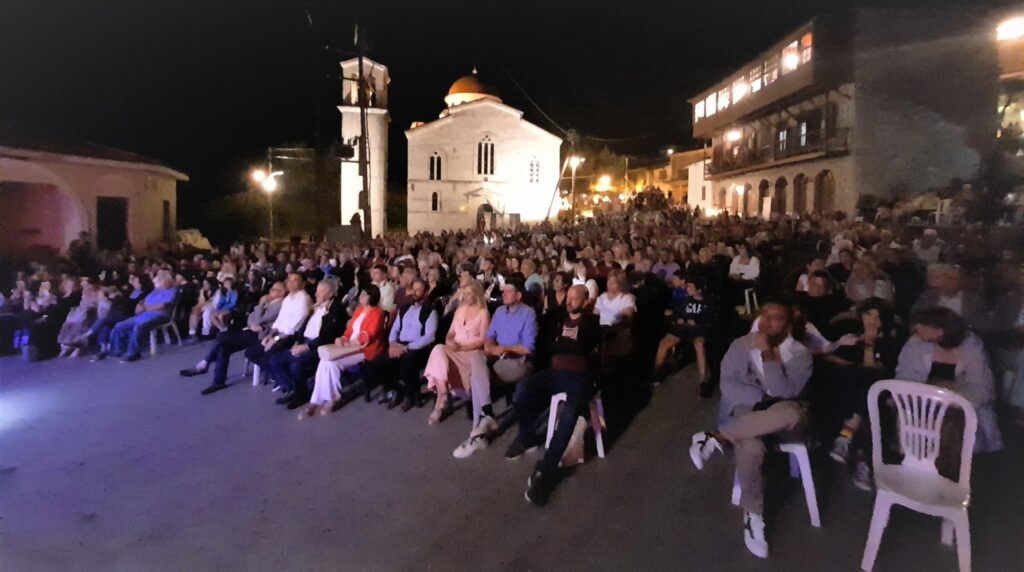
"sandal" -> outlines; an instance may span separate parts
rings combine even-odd
[[[444,393],[437,396],[434,408],[428,419],[428,425],[433,425],[441,421],[443,415],[448,403],[448,393]]]

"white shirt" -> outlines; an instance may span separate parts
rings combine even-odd
[[[395,290],[393,284],[386,280],[380,283],[373,283],[379,288],[381,296],[379,306],[384,312],[393,312],[395,308]]]
[[[596,281],[592,279],[583,279],[578,277],[574,277],[572,281],[573,285],[583,285],[587,288],[589,295],[588,299],[593,300],[598,297],[599,290]]]
[[[306,324],[303,334],[304,338],[309,339],[317,338],[320,333],[323,318],[327,311],[328,307],[328,303],[316,304],[313,313]]]
[[[298,329],[309,314],[314,302],[304,289],[287,295],[283,300],[280,312],[272,327],[272,329],[286,336],[296,333]]]
[[[733,258],[733,259],[730,265],[729,274],[738,274],[743,280],[755,280],[759,277],[760,267],[759,258],[751,256],[747,264],[741,264],[739,255]]]
[[[612,326],[619,322],[624,311],[630,308],[636,310],[635,302],[635,298],[632,294],[626,293],[620,293],[615,298],[610,297],[608,293],[604,293],[597,298],[595,309],[599,316],[600,325],[605,326]]]
[[[364,310],[359,315],[352,324],[352,332],[350,341],[354,342],[358,342],[358,337],[361,331],[361,327],[366,317],[369,312]]]

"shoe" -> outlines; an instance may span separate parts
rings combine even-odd
[[[387,392],[386,397],[386,401],[387,409],[391,410],[397,406],[401,403],[400,397],[396,391],[392,390]]]
[[[192,377],[197,375],[201,375],[207,373],[208,369],[198,369],[194,367],[180,370],[179,374],[184,377]]]
[[[138,353],[133,355],[127,355],[121,358],[120,361],[122,363],[129,363],[141,360],[141,357]]]
[[[834,441],[832,450],[830,452],[830,457],[837,462],[841,464],[846,464],[849,456],[850,439],[844,436],[839,436]]]
[[[276,404],[282,405],[286,404],[290,401],[292,397],[292,393],[288,392],[290,393],[286,393],[281,397],[277,398],[275,401]]]
[[[490,442],[490,437],[498,428],[497,422],[491,417],[486,415],[481,417],[476,426],[471,432],[469,438],[459,445],[453,452],[453,456],[458,459],[462,459],[467,458],[477,451],[487,448]]]
[[[82,356],[82,349],[80,348],[76,348],[75,347],[68,357],[72,359],[76,359]]]
[[[201,395],[208,395],[214,393],[223,389],[227,388],[227,384],[212,384],[201,390]]]
[[[690,449],[690,455],[691,459],[698,470],[702,470],[706,461],[712,456],[715,451],[722,452],[722,448],[721,444],[711,433],[705,432],[696,433],[692,438],[692,443]]]
[[[512,443],[511,443],[506,451],[505,456],[506,460],[514,460],[519,458],[525,453],[531,452],[537,449],[539,446],[525,443],[518,435]]]
[[[535,470],[528,480],[527,487],[524,495],[527,501],[536,506],[541,507],[547,503],[553,488],[551,479],[538,470]]]
[[[318,414],[322,406],[315,404],[309,404],[301,410],[297,418],[301,420],[312,417]]]
[[[744,518],[744,541],[746,546],[751,553],[760,558],[768,558],[768,544],[765,538],[765,524],[762,516],[745,511]]]
[[[416,406],[416,405],[412,399],[406,399],[401,402],[401,406],[400,408],[403,413],[407,412]]]
[[[871,492],[873,488],[873,481],[871,469],[865,461],[858,461],[855,465],[851,478],[854,485],[858,488],[866,492]]]
[[[293,410],[303,406],[308,403],[308,398],[302,395],[293,393],[289,400],[287,401],[286,406],[288,410]]]

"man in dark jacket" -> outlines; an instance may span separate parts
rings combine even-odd
[[[566,397],[554,434],[543,458],[537,464],[528,482],[526,497],[529,502],[541,506],[545,504],[553,488],[559,463],[570,442],[578,418],[584,411],[595,391],[594,378],[599,359],[601,332],[598,317],[586,310],[588,292],[585,286],[575,285],[567,292],[566,313],[551,332],[554,338],[549,347],[553,348],[550,368],[534,373],[517,387],[515,402],[519,433],[506,453],[506,458],[514,459],[540,444],[534,430],[538,420],[548,406],[553,395],[565,392]]]
[[[348,318],[345,307],[337,299],[338,282],[332,279],[324,279],[317,285],[314,310],[301,334],[296,336],[292,349],[271,354],[268,365],[272,376],[286,394],[283,398],[278,399],[278,403],[287,405],[288,409],[295,409],[308,402],[311,392],[305,381],[315,370],[319,360],[318,349],[321,345],[331,344],[344,333]]]

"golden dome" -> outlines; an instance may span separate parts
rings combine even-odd
[[[480,81],[475,69],[472,74],[461,77],[453,83],[444,101],[450,106],[456,105],[485,98],[490,98],[501,101],[496,90]]]

